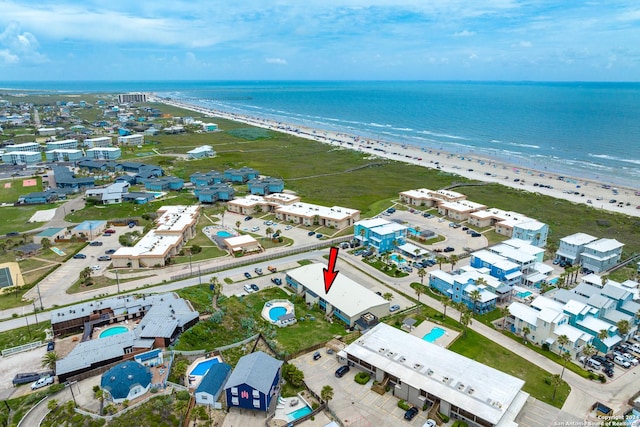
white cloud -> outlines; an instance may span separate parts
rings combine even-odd
[[[452,35],[455,37],[467,37],[475,35],[476,33],[475,31],[463,30],[464,31],[457,32]]]
[[[285,59],[279,58],[267,58],[265,59],[266,63],[270,64],[283,65],[287,65],[287,61]]]
[[[19,24],[15,22],[11,22],[0,35],[0,58],[6,63],[17,63],[21,62],[28,63],[41,63],[46,61],[46,57],[38,51],[39,47],[38,41],[34,35],[28,32],[21,32]]]

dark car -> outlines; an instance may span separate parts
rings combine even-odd
[[[316,351],[313,355],[313,360],[317,360],[321,358],[321,355],[319,351]]]
[[[613,368],[609,367],[605,367],[604,366],[603,371],[609,378],[612,378],[614,376],[614,372]]]
[[[49,341],[47,344],[47,352],[49,352],[54,351],[55,347],[55,342],[53,341]]]
[[[260,290],[260,288],[255,284],[251,284],[250,286],[253,291],[256,292]]]
[[[315,231],[309,231],[308,234],[308,236],[313,236],[315,233]]]
[[[282,280],[279,278],[272,278],[271,281],[276,285],[280,286],[282,284]]]
[[[249,272],[245,272],[244,275],[247,279],[250,279],[252,277],[250,273]]]
[[[246,216],[244,219],[244,221],[248,221],[252,219],[252,216]]]
[[[15,231],[10,232],[6,233],[6,236],[9,237],[19,236],[19,232]]]
[[[133,222],[129,222],[128,225],[129,228],[134,228],[136,225],[137,224]]]
[[[481,235],[481,233],[476,232],[472,232],[471,235],[471,237],[480,237]]]
[[[12,381],[14,386],[18,385],[23,384],[31,383],[40,379],[40,374],[38,373],[31,372],[29,373],[19,373],[15,375]]]
[[[106,250],[105,253],[106,254],[110,255],[115,253],[117,251],[114,249],[108,249],[110,250]]]
[[[316,235],[317,236],[315,237],[319,239],[323,237],[323,235],[319,233]]]
[[[346,365],[339,367],[335,372],[335,376],[338,378],[342,378],[350,369],[348,365]]]
[[[405,412],[404,417],[405,420],[411,420],[417,415],[419,411],[417,407],[411,407],[410,409]]]
[[[97,258],[98,261],[111,261],[111,257],[108,255],[102,255]]]
[[[443,249],[443,252],[453,252],[455,249],[452,247],[447,247]]]
[[[99,241],[93,241],[88,244],[91,246],[102,246],[103,244],[103,242]]]
[[[81,253],[78,253],[73,256],[74,259],[86,259],[86,255]]]

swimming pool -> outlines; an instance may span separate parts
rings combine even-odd
[[[558,281],[559,278],[558,277],[548,280],[548,284],[549,283],[553,285],[556,285]]]
[[[311,414],[312,410],[309,406],[305,406],[287,414],[287,417],[289,421],[293,421],[306,415]]]
[[[217,235],[218,236],[224,238],[232,237],[233,235],[227,231],[221,230],[216,233]]]
[[[218,359],[216,358],[212,358],[198,363],[190,373],[190,375],[193,375],[204,376],[208,371],[213,364],[215,364],[219,363]]]
[[[269,313],[269,318],[274,322],[278,320],[280,316],[282,316],[286,314],[287,313],[287,309],[285,307],[281,306],[278,306],[270,308]]]
[[[527,298],[528,296],[532,295],[532,292],[528,291],[524,291],[526,292],[517,292],[516,295],[518,298],[523,299]]]
[[[122,326],[114,326],[103,331],[99,334],[99,338],[104,338],[120,334],[122,334],[129,331],[128,327]]]
[[[444,329],[437,327],[433,327],[428,334],[427,334],[423,336],[423,340],[433,343],[438,339],[444,335],[446,331]]]
[[[401,257],[396,254],[392,254],[391,256],[390,254],[390,259],[397,264],[402,264],[406,262],[407,261],[401,258]]]

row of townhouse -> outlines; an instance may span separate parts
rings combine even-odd
[[[479,228],[494,227],[496,232],[502,235],[527,241],[536,246],[542,247],[546,245],[549,229],[548,225],[519,213],[490,208],[482,204],[467,200],[466,195],[451,190],[431,190],[424,188],[400,192],[399,197],[401,202],[415,206],[422,206],[430,208],[437,208],[439,214],[457,221],[467,221],[472,225]]]
[[[609,281],[604,286],[599,276],[590,274],[573,290],[559,290],[549,297],[540,295],[528,304],[513,302],[508,307],[512,324],[511,328],[514,333],[522,335],[528,329],[527,340],[539,345],[547,344],[552,350],[569,352],[573,357],[578,357],[585,344],[593,344],[598,351],[605,352],[627,337],[620,334],[617,325],[621,320],[627,321],[631,327],[629,333],[633,333],[638,327],[640,320],[636,315],[640,309],[638,301],[638,283],[631,281],[621,283]],[[568,344],[558,343],[558,337],[564,335],[569,339]],[[606,337],[599,337],[602,331],[606,331]]]
[[[584,268],[599,273],[608,270],[616,265],[619,261],[621,257],[624,244],[614,239],[602,238],[599,239],[585,233],[577,233],[561,239],[556,254],[556,262],[567,262],[572,265],[580,265]]]

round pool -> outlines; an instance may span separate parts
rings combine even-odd
[[[269,318],[274,322],[278,320],[280,316],[286,315],[287,311],[288,310],[284,307],[280,306],[275,306],[277,307],[272,307],[269,311]]]
[[[232,237],[233,235],[227,231],[221,230],[216,233],[217,235],[218,236],[224,238]]]
[[[129,331],[128,327],[122,326],[114,326],[103,331],[99,334],[99,338],[104,338],[115,335],[122,334]]]

